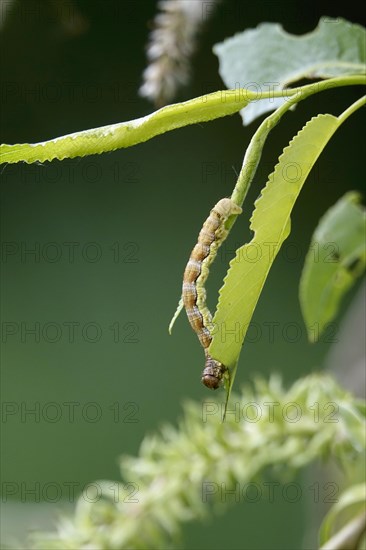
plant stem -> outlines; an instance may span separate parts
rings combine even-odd
[[[241,207],[248,191],[257,169],[265,142],[269,133],[277,124],[283,115],[293,106],[297,103],[313,94],[327,89],[335,85],[334,78],[327,81],[319,82],[314,85],[305,86],[297,89],[297,93],[301,92],[300,97],[294,97],[280,107],[265,119],[254,134],[246,151],[241,170],[231,198]],[[365,96],[357,101],[346,110],[339,118],[341,123],[356,110],[366,103]],[[233,216],[228,223],[228,228],[233,225],[235,219]],[[319,85],[324,84],[324,86]]]
[[[346,109],[338,118],[339,119],[339,123],[342,124],[346,119],[360,108],[366,104],[366,95],[360,98]]]

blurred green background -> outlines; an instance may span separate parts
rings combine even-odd
[[[2,247],[1,310],[2,334],[2,480],[4,515],[10,522],[3,535],[12,534],[13,510],[24,516],[23,527],[45,525],[67,501],[67,484],[74,484],[76,496],[87,482],[100,479],[119,480],[118,456],[136,453],[145,434],[155,431],[163,422],[176,420],[185,399],[203,400],[208,392],[200,383],[204,355],[183,314],[169,337],[167,327],[179,299],[183,269],[204,219],[217,200],[231,194],[246,146],[258,123],[243,128],[239,115],[175,131],[132,148],[98,156],[36,165],[10,165],[1,168]],[[75,19],[61,18],[56,2],[27,1],[12,5],[1,31],[1,143],[36,142],[72,132],[136,118],[152,112],[153,107],[137,95],[146,61],[144,49],[156,7],[155,1],[74,0]],[[361,116],[355,115],[331,141],[313,171],[294,212],[289,243],[275,263],[254,316],[260,337],[243,348],[235,386],[239,387],[255,374],[278,372],[289,382],[321,367],[330,345],[327,337],[312,347],[307,343],[297,295],[303,258],[317,220],[347,189],[361,189]],[[228,0],[220,4],[202,34],[192,64],[192,83],[178,93],[177,101],[224,88],[211,46],[228,36],[264,21],[280,22],[288,32],[299,34],[313,30],[322,14],[361,22],[361,9],[350,3],[338,10],[331,3],[251,2]],[[185,548],[298,548],[306,530],[307,507],[312,505],[308,482],[298,479],[304,495],[296,505],[280,498],[271,503],[265,497],[255,504],[242,502],[206,525],[189,525],[184,528]],[[218,290],[234,249],[250,237],[248,222],[253,203],[284,146],[309,118],[319,112],[339,113],[360,95],[357,89],[329,91],[304,102],[273,131],[240,219],[215,264],[208,284],[209,302],[213,310]],[[289,323],[296,323],[300,336],[293,342]],[[26,492],[35,487],[36,496]]]

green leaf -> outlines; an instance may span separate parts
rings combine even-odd
[[[233,91],[216,92],[184,102],[166,106],[144,117],[129,121],[73,133],[42,142],[31,144],[26,143],[10,145],[0,144],[0,164],[7,163],[16,163],[22,161],[29,163],[51,161],[55,159],[61,160],[106,152],[135,145],[141,143],[166,132],[192,124],[209,121],[235,113],[246,106],[251,99],[251,92],[247,91],[244,97],[239,97],[235,90]]]
[[[245,107],[250,101],[256,101],[256,93],[249,90],[240,90],[236,89],[215,92],[184,102],[166,106],[146,116],[130,121],[77,132],[38,143],[6,144],[0,144],[0,164],[24,162],[29,163],[51,161],[55,159],[60,160],[102,153],[132,146],[146,141],[158,135],[189,125],[209,121],[236,113]],[[290,96],[297,102],[313,94],[333,87],[355,85],[365,85],[366,79],[364,75],[349,75],[334,78],[321,83],[312,84],[284,91],[268,92],[267,96],[272,98],[273,94],[277,97]]]
[[[340,18],[323,17],[314,31],[301,36],[297,36],[286,33],[281,25],[273,23],[263,23],[255,29],[249,29],[215,45],[213,50],[219,59],[219,72],[227,88],[246,88],[258,93],[258,102],[253,102],[241,113],[244,124],[248,124],[264,113],[273,111],[286,101],[282,98],[260,99],[261,92],[286,88],[290,84],[305,78],[324,78],[348,74],[365,73],[366,52],[365,45],[365,28]]]
[[[313,235],[309,251],[306,257],[300,283],[300,302],[310,341],[315,341],[323,331],[327,324],[335,318],[341,299],[362,273],[366,263],[365,233],[366,227],[366,211],[359,205],[360,197],[356,192],[349,192],[342,197],[323,217]]]
[[[331,509],[323,521],[320,532],[320,542],[322,545],[331,538],[332,534],[340,529],[341,518],[343,519],[343,523],[356,515],[366,508],[366,486],[364,483],[360,483],[349,488],[341,495],[338,501]]]
[[[280,248],[290,231],[290,215],[298,195],[312,167],[330,138],[339,125],[339,119],[329,114],[318,116],[309,121],[284,150],[259,199],[255,203],[256,207],[251,220],[251,229],[255,232],[252,241],[238,249],[229,269],[220,292],[218,307],[213,320],[216,329],[209,350],[210,354],[229,368],[231,375],[231,386],[235,373],[235,368],[246,332],[269,271]]]

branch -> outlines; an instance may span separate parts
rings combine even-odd
[[[365,535],[366,529],[366,513],[363,513],[350,521],[339,531],[320,548],[320,550],[357,550],[362,537]]]

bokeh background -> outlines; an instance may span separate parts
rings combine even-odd
[[[89,481],[120,478],[118,456],[137,453],[144,436],[168,421],[176,422],[184,399],[204,400],[207,390],[199,383],[204,355],[183,314],[169,337],[167,328],[180,296],[182,272],[203,221],[215,201],[231,194],[246,146],[258,123],[243,128],[239,114],[220,120],[171,132],[135,147],[98,156],[36,165],[10,165],[1,168],[2,247],[1,310],[2,334],[2,509],[4,538],[38,527],[50,527],[59,510],[72,507],[66,487],[75,485],[75,497]],[[156,1],[74,0],[71,20],[63,2],[26,0],[12,3],[2,2],[1,55],[1,142],[37,142],[76,131],[140,117],[153,111],[153,106],[137,95],[146,61],[144,49],[156,7]],[[348,189],[362,189],[361,116],[354,115],[331,140],[307,182],[294,211],[290,244],[277,259],[253,318],[261,337],[243,347],[236,383],[238,388],[259,373],[279,372],[288,383],[323,367],[332,339],[337,339],[338,328],[314,346],[308,345],[298,303],[298,284],[304,257],[313,230],[322,214]],[[255,504],[242,502],[204,524],[184,526],[184,548],[218,548],[298,548],[306,533],[309,508],[316,507],[310,487],[317,479],[298,478],[303,497],[295,504],[280,498],[271,503],[265,497]],[[299,34],[313,30],[322,14],[361,22],[361,8],[346,2],[338,9],[331,3],[313,3],[225,0],[220,4],[201,35],[192,63],[192,83],[178,92],[177,101],[224,88],[211,46],[228,36],[266,21],[280,22],[288,32]],[[252,205],[284,146],[309,118],[319,112],[339,113],[359,96],[359,89],[333,90],[309,99],[288,115],[271,134],[241,217],[216,262],[208,283],[209,301],[213,310],[220,284],[235,248],[250,237],[248,221]],[[295,338],[289,323],[298,326],[299,336]],[[345,311],[357,288],[344,300]]]

